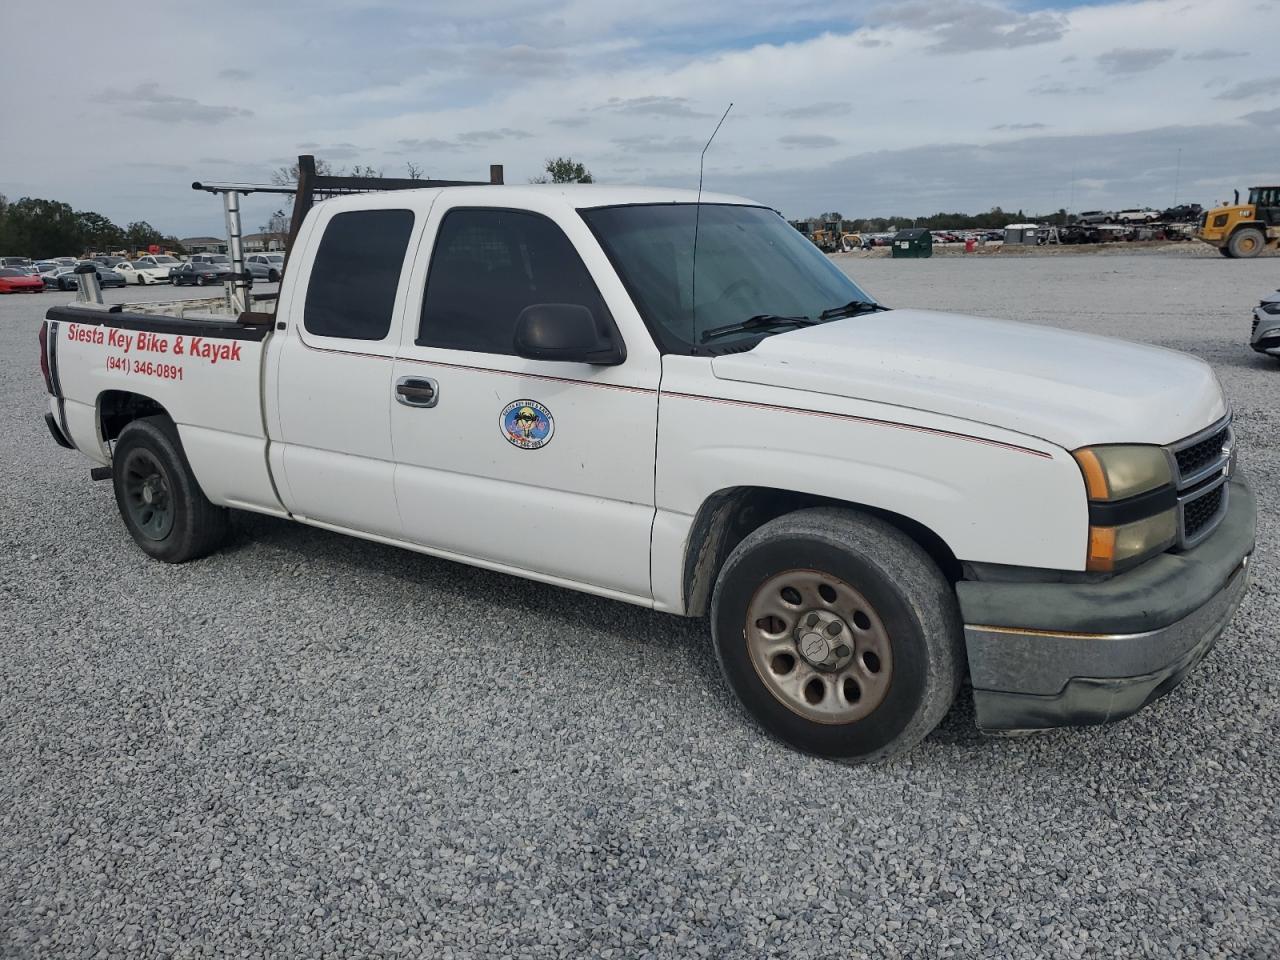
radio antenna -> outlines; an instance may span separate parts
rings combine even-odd
[[[691,333],[690,342],[694,342],[696,335],[696,265],[701,203],[705,157],[707,151],[733,106],[731,101],[705,144],[700,156],[699,177],[697,199],[695,206],[695,228],[692,255],[691,306]]]

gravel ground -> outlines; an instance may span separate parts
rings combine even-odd
[[[35,351],[38,320],[58,295],[0,297],[0,517],[0,954],[7,956],[209,956],[976,957],[1280,957],[1280,847],[1276,566],[1279,366],[1246,349],[1249,307],[1278,281],[1273,262],[1149,256],[848,262],[869,289],[895,305],[946,308],[1103,332],[1190,351],[1213,362],[1235,406],[1243,460],[1257,486],[1261,512],[1255,584],[1218,648],[1172,695],[1122,724],[1011,740],[979,738],[965,697],[930,739],[900,761],[855,769],[799,755],[767,739],[731,704],[700,621],[685,621],[274,520],[241,516],[229,550],[178,569],[146,561],[121,528],[107,483],[90,483],[85,462],[48,441]]]

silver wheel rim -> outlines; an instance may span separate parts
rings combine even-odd
[[[860,592],[839,578],[817,570],[795,569],[772,576],[758,588],[748,605],[744,635],[754,670],[771,694],[792,712],[816,723],[845,724],[864,719],[882,703],[891,684],[893,664],[890,637],[875,609]]]

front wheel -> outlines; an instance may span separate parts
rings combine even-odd
[[[906,751],[933,730],[953,703],[963,669],[961,626],[955,593],[932,559],[918,544],[881,519],[842,508],[816,508],[785,515],[759,528],[734,549],[717,578],[712,607],[712,629],[717,654],[727,682],[748,712],[771,734],[804,751],[832,758],[867,761]]]
[[[196,286],[204,286],[205,282],[204,277],[201,275],[196,277],[195,282]]]
[[[1247,227],[1234,232],[1227,243],[1232,257],[1241,259],[1254,257],[1261,253],[1265,245],[1265,237],[1261,230],[1255,228]]]
[[[166,416],[154,416],[131,421],[121,432],[112,456],[113,482],[117,504],[126,527],[139,547],[151,557],[169,563],[181,563],[209,554],[222,543],[229,529],[229,511],[211,503],[202,492],[185,456],[175,426]]]

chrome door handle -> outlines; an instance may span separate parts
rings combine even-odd
[[[439,387],[437,381],[431,378],[415,377],[401,377],[395,383],[395,396],[397,401],[402,404],[415,407],[424,407],[428,408],[436,406],[439,398]]]

